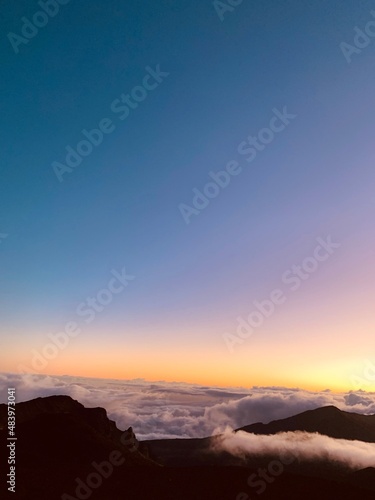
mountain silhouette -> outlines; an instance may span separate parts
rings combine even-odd
[[[248,481],[251,474],[256,474],[261,461],[245,467],[227,453],[213,454],[210,450],[211,438],[195,439],[179,439],[138,442],[130,426],[126,431],[119,430],[103,408],[87,408],[68,396],[51,396],[16,404],[16,465],[16,492],[5,497],[23,500],[122,500],[126,499],[135,500],[250,500],[257,497],[255,491],[249,487]],[[364,469],[339,478],[328,469],[322,475],[319,470],[314,477],[305,471],[287,470],[262,493],[261,500],[333,499],[350,500],[374,500],[374,469]],[[294,425],[299,427],[304,423],[312,428],[333,430],[335,420],[346,438],[350,435],[358,437],[359,430],[355,426],[366,422],[366,429],[361,429],[365,440],[371,440],[373,419],[330,408],[322,408],[287,419],[272,422],[272,430],[287,425],[295,418]],[[7,409],[3,403],[0,407],[0,439],[2,450],[6,449],[7,437],[6,429]],[[3,452],[1,458],[1,471],[9,469]],[[1,479],[1,491],[7,491],[3,473]],[[348,424],[345,428],[342,418]]]
[[[312,410],[309,410],[291,417],[274,421],[267,424],[259,423],[245,426],[237,429],[256,434],[274,434],[279,432],[296,431],[315,432],[335,438],[364,441],[369,442],[375,442],[375,415],[364,415],[342,411],[333,406],[327,406]]]

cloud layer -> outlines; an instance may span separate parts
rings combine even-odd
[[[275,419],[285,418],[303,411],[329,405],[333,405],[343,410],[365,414],[375,414],[375,394],[360,391],[343,394],[335,394],[328,391],[316,392],[278,387],[227,388],[202,386],[182,383],[150,382],[141,379],[131,380],[115,380],[93,379],[63,376],[56,376],[17,374],[0,374],[0,402],[6,402],[8,387],[15,387],[17,392],[17,402],[55,394],[67,394],[88,407],[102,406],[107,410],[109,417],[115,421],[121,430],[133,426],[138,439],[153,439],[179,437],[204,437],[223,431],[228,425],[233,429],[257,422],[267,423]]]
[[[288,456],[288,463],[293,459],[304,460],[325,460],[331,462],[336,462],[354,469],[360,469],[368,467],[375,467],[375,444],[352,440],[337,439],[315,433],[310,433],[298,431],[294,432],[284,432],[273,435],[257,435],[241,431],[235,432],[227,427],[222,436],[215,438],[214,450],[226,451],[234,455],[242,457],[248,455],[269,455],[283,457]]]

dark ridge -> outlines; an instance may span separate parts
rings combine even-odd
[[[119,430],[114,422],[108,418],[106,410],[100,407],[92,408],[85,408],[82,404],[68,396],[60,395],[36,399],[16,404],[16,434],[18,439],[17,446],[21,460],[25,457],[33,457],[33,461],[44,465],[51,460],[77,462],[87,460],[96,454],[103,455],[115,449],[119,450],[124,454],[125,460],[130,465],[157,465],[139,452],[140,445],[135,436],[131,427],[124,431]],[[6,428],[7,408],[5,404],[0,404],[0,428]]]
[[[31,420],[41,415],[66,414],[70,414],[83,419],[90,425],[105,435],[113,437],[117,434],[118,430],[114,422],[108,419],[107,414],[105,409],[100,407],[92,408],[86,408],[80,403],[69,396],[63,395],[43,397],[41,397],[25,402],[17,403],[17,425]],[[6,405],[2,404],[0,407],[0,427],[6,426]]]
[[[306,411],[291,417],[274,421],[267,424],[257,423],[245,426],[237,429],[256,434],[274,434],[279,432],[296,431],[315,432],[335,438],[354,440],[358,440],[368,442],[375,442],[375,415],[364,415],[342,411],[332,405],[320,408]]]

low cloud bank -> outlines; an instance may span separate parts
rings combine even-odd
[[[7,402],[7,387],[16,387],[18,402],[56,394],[66,394],[89,407],[101,406],[107,409],[109,417],[115,421],[120,429],[125,429],[132,425],[139,439],[148,439],[204,437],[221,432],[228,426],[234,429],[257,422],[267,423],[271,421],[291,416],[304,411],[324,406],[333,405],[342,410],[364,414],[375,414],[375,394],[362,391],[351,392],[344,394],[335,394],[328,391],[316,392],[279,387],[212,387],[181,383],[149,382],[142,379],[130,380],[110,380],[75,377],[0,373],[0,402]]]
[[[280,457],[282,462],[284,456],[286,462],[291,462],[294,458],[302,461],[321,460],[335,462],[353,469],[362,469],[368,467],[375,467],[375,444],[356,441],[333,438],[316,433],[309,433],[300,431],[279,433],[274,435],[258,435],[241,431],[235,432],[227,427],[222,435],[213,439],[213,449],[217,451],[226,451],[238,457],[244,457],[248,455],[268,455]]]

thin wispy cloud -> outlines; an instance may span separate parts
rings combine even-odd
[[[300,431],[290,432],[283,432],[273,435],[258,435],[241,431],[235,432],[228,427],[221,436],[214,439],[213,449],[217,451],[226,451],[234,455],[242,457],[258,455],[283,456],[289,455],[300,461],[314,460],[335,462],[353,469],[360,469],[368,467],[375,467],[375,444],[352,440],[338,439],[315,433],[309,433]]]

